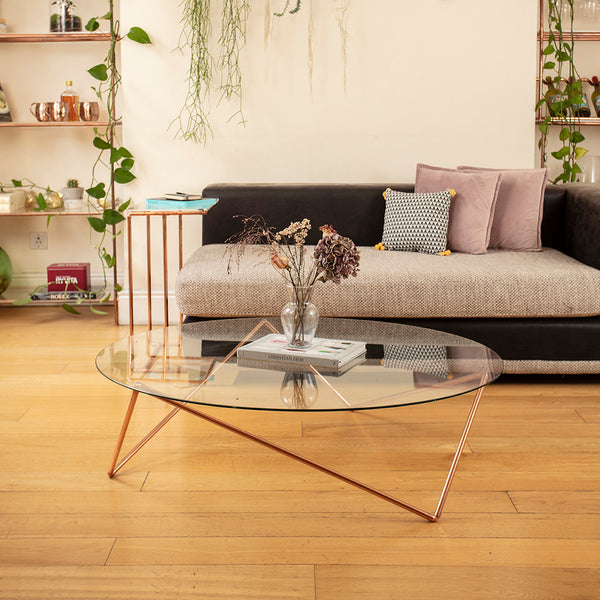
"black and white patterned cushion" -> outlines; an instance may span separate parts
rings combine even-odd
[[[449,372],[447,349],[445,346],[424,345],[384,345],[384,367],[390,368],[403,369],[420,373],[429,374],[444,378],[448,378]]]
[[[382,242],[387,250],[406,251],[436,254],[446,252],[450,205],[452,194],[450,190],[435,193],[426,193],[418,194],[399,192],[388,188],[385,193],[386,205],[385,211]]]

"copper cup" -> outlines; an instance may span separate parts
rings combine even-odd
[[[99,102],[79,102],[74,105],[74,109],[76,113],[82,121],[97,121],[99,117]]]
[[[39,102],[37,103],[32,103],[30,107],[30,111],[37,120],[41,122],[58,121],[63,121],[68,118],[69,110],[69,106],[67,103],[59,102]]]

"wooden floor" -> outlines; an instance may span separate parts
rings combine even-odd
[[[486,390],[441,521],[433,524],[320,473],[185,414],[180,414],[111,481],[105,474],[129,398],[128,392],[105,379],[95,370],[94,356],[103,346],[128,333],[109,317],[72,316],[57,308],[0,308],[1,340],[0,467],[0,599],[140,599],[414,600],[599,599],[600,591],[600,378],[505,379]],[[352,414],[301,415],[217,410],[211,412],[368,482],[428,510],[433,510],[471,401],[466,397],[420,406]],[[168,410],[155,399],[143,397],[134,416],[132,441],[152,427]]]

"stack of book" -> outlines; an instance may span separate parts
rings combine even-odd
[[[201,194],[190,194],[179,192],[165,194],[163,197],[155,198],[150,198],[146,200],[146,209],[151,210],[207,210],[213,206],[219,200],[215,198],[203,198]]]
[[[366,346],[365,342],[320,338],[314,338],[312,345],[308,348],[292,348],[288,346],[285,336],[280,334],[269,334],[260,339],[245,345],[237,350],[237,360],[238,366],[253,368],[304,372],[312,367],[324,374],[335,375],[340,375],[365,360]]]
[[[70,291],[49,291],[47,290],[34,293],[31,297],[33,301],[40,301],[59,300],[66,301],[87,300],[98,300],[102,299],[106,292],[106,290],[94,290],[84,291],[80,290]]]

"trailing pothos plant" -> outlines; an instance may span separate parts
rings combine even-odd
[[[107,270],[114,268],[116,261],[112,242],[117,234],[114,227],[124,220],[124,213],[131,201],[115,204],[116,199],[115,184],[128,184],[136,178],[132,170],[135,163],[132,153],[120,144],[116,127],[118,120],[115,103],[121,82],[121,75],[118,68],[116,54],[116,44],[126,38],[139,44],[150,44],[151,40],[146,32],[139,27],[131,27],[123,37],[120,32],[120,23],[114,13],[114,0],[109,0],[109,11],[102,16],[90,19],[84,28],[92,33],[99,29],[101,20],[107,22],[110,34],[110,45],[104,61],[90,68],[87,72],[99,83],[92,87],[101,103],[105,105],[109,121],[104,129],[94,128],[93,146],[98,150],[98,156],[92,167],[92,178],[90,187],[85,190],[88,196],[88,206],[91,215],[87,218],[92,230],[100,234],[100,240],[96,243],[91,242],[96,249],[103,268],[104,289],[108,288]],[[102,181],[100,166],[104,167],[107,181]],[[122,289],[115,278],[115,293]],[[106,301],[111,296],[107,294]]]
[[[583,96],[582,83],[574,63],[574,38],[573,34],[574,0],[548,0],[548,44],[541,49],[544,58],[543,71],[546,75],[540,83],[540,87],[544,84],[548,86],[548,90],[537,103],[536,111],[546,105],[548,114],[539,122],[539,130],[543,137],[547,136],[551,123],[558,123],[560,127],[559,135],[560,147],[556,150],[551,152],[551,156],[561,163],[562,171],[552,182],[576,182],[581,171],[577,161],[588,152],[579,145],[585,138],[581,131],[581,127],[579,110],[585,101]],[[564,24],[563,15],[568,15],[568,22]],[[537,146],[542,147],[542,138]]]

